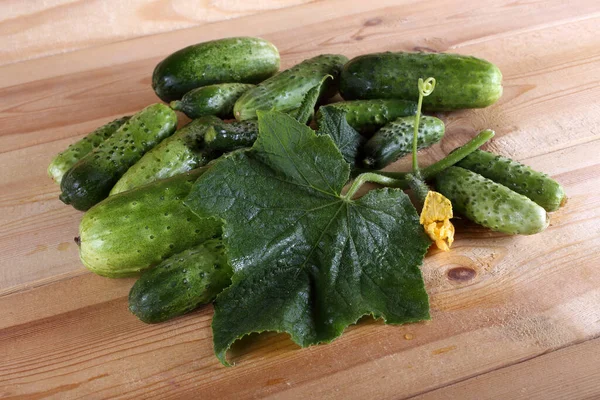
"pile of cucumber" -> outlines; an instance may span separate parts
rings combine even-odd
[[[484,60],[464,55],[391,52],[365,55],[349,60],[343,55],[331,54],[319,55],[279,73],[280,55],[273,44],[259,38],[241,37],[211,41],[190,46],[168,56],[155,67],[151,83],[158,97],[165,102],[150,105],[134,115],[121,117],[97,129],[55,157],[48,168],[49,175],[60,185],[62,201],[85,213],[82,219],[77,240],[82,262],[93,272],[109,277],[124,277],[143,273],[130,292],[130,310],[144,322],[161,322],[212,301],[229,284],[232,273],[221,240],[221,220],[197,217],[182,203],[195,180],[210,167],[211,162],[226,153],[251,146],[258,136],[257,110],[276,110],[297,116],[305,99],[314,96],[321,105],[315,114],[301,117],[318,126],[325,109],[342,110],[350,126],[366,137],[354,166],[358,169],[381,169],[411,152],[418,94],[414,87],[418,79],[433,76],[437,82],[436,90],[422,101],[424,111],[446,111],[490,106],[502,95],[502,74],[496,66]],[[478,150],[435,176],[429,176],[438,191],[450,199],[459,214],[493,230],[514,234],[534,234],[548,226],[547,213],[558,209],[567,200],[563,188],[549,177],[507,158]],[[433,116],[423,116],[418,127],[418,149],[440,142],[445,132],[444,122]],[[179,119],[176,110],[193,120],[177,130]],[[345,101],[324,104],[338,92]]]

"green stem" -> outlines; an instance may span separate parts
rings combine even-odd
[[[413,139],[412,160],[412,169],[413,173],[418,177],[420,175],[417,156],[418,130],[420,121],[420,117],[423,98],[423,94],[419,92],[419,96],[417,108],[417,112],[415,116],[414,129]]]
[[[496,133],[492,130],[487,129],[487,130],[482,131],[473,139],[464,145],[456,149],[443,159],[429,166],[423,170],[423,179],[431,179],[444,170],[454,165],[476,150],[492,138]]]
[[[388,187],[398,187],[401,183],[396,179],[385,176],[379,173],[369,172],[360,174],[354,181],[346,193],[343,197],[348,200],[352,199],[352,198],[360,188],[364,184],[368,182],[375,183]]]

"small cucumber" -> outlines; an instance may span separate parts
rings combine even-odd
[[[86,210],[106,198],[114,185],[127,170],[131,166],[137,162],[145,153],[151,149],[163,139],[169,136],[174,132],[177,122],[177,118],[175,112],[163,104],[155,104],[147,107],[133,116],[112,135],[74,165],[64,176],[61,182],[61,193],[60,198],[65,204],[70,204],[78,210]]]
[[[182,203],[197,178],[208,168],[204,167],[164,180],[159,181],[107,198],[84,214],[79,229],[79,251],[81,260],[86,267],[99,275],[116,278],[134,275],[140,271],[157,264],[172,255],[220,235],[221,223],[213,218],[199,218]]]
[[[385,126],[375,133],[375,135],[366,142],[363,148],[363,152],[364,158],[362,162],[364,167],[374,169],[381,169],[402,157],[412,152],[412,148],[414,129],[414,116],[399,118]],[[417,141],[417,145],[419,150],[430,146],[440,141],[444,135],[445,129],[444,122],[437,118],[428,116],[422,116],[419,125]]]
[[[199,167],[204,165],[211,160],[203,149],[203,137],[206,132],[213,124],[221,122],[219,118],[212,116],[206,116],[190,122],[170,137],[166,139],[144,155],[141,159],[128,169],[110,191],[111,196],[160,179],[164,179]]]
[[[534,234],[542,231],[547,227],[549,222],[548,217],[544,209],[528,198],[511,190],[507,187],[486,178],[478,174],[463,168],[452,166],[436,176],[436,190],[451,200],[454,210],[479,224],[492,230],[510,234]]]
[[[423,110],[449,110],[486,107],[496,102],[502,94],[502,73],[493,63],[474,57],[454,54],[387,52],[363,55],[350,60],[342,70],[340,81],[340,93],[345,100],[362,99],[393,98],[417,101],[416,81],[420,78],[434,77],[436,81],[435,91],[423,99]]]
[[[415,115],[417,108],[417,103],[412,101],[392,99],[374,99],[372,100],[364,100],[346,101],[330,104],[325,106],[321,106],[317,115],[317,123],[320,119],[321,109],[338,109],[346,112],[346,119],[349,125],[359,132],[365,134],[371,133],[400,117]]]
[[[256,86],[251,84],[235,83],[224,83],[206,86],[194,89],[184,95],[181,100],[175,100],[170,103],[170,107],[175,110],[183,112],[187,116],[192,119],[207,115],[214,115],[223,118],[233,118],[233,105],[243,93]]]
[[[331,90],[336,89],[340,71],[347,58],[342,55],[325,54],[309,59],[264,81],[243,94],[234,105],[234,113],[236,120],[257,119],[256,110],[275,110],[286,112],[300,107],[305,95],[315,86],[320,84],[326,75],[331,75],[333,79],[326,79],[321,88],[321,97],[330,94]]]
[[[232,270],[227,261],[224,245],[220,239],[212,239],[170,257],[155,267],[143,272],[141,276],[132,287],[129,296],[129,310],[145,323],[158,323],[189,312],[201,305],[212,302],[217,295],[231,283]]]
[[[262,39],[250,37],[234,37],[205,42],[189,46],[173,53],[160,62],[153,71],[152,86],[158,97],[166,102],[180,99],[185,94],[193,89],[204,86],[221,83],[258,83],[275,74],[279,69],[280,58],[277,48],[271,43]]]
[[[514,191],[523,195],[529,198],[549,212],[556,211],[566,200],[565,192],[561,185],[547,175],[534,170],[527,166],[508,158],[497,155],[481,150],[476,150],[461,161],[457,166],[470,170],[507,187]]]
[[[207,150],[212,152],[221,153],[232,151],[241,148],[252,146],[258,135],[258,125],[257,121],[249,120],[248,121],[234,122],[227,124],[216,124],[207,131],[204,137],[204,145]]]
[[[52,160],[48,168],[48,174],[56,183],[60,184],[63,176],[74,164],[98,146],[115,132],[122,125],[130,119],[129,115],[110,122],[96,129],[77,142],[71,145],[64,151],[56,155]]]

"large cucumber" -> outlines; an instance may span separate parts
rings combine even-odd
[[[227,124],[223,123],[214,125],[208,130],[204,136],[204,145],[206,150],[220,154],[242,148],[252,146],[258,135],[258,125],[257,121],[251,120],[246,121],[234,122]]]
[[[114,120],[98,128],[75,143],[70,145],[66,150],[56,155],[52,160],[47,171],[49,175],[56,183],[60,184],[63,176],[74,164],[98,146],[109,137],[116,132],[119,127],[129,120],[130,116],[126,116]]]
[[[205,42],[186,47],[170,55],[158,64],[154,70],[152,80],[152,85],[159,98],[166,102],[179,99],[186,93],[193,89],[211,84],[236,82],[241,83],[258,83],[278,72],[280,59],[277,48],[266,40],[250,37],[234,37]]]
[[[470,170],[507,187],[514,191],[523,195],[529,198],[549,212],[557,210],[566,200],[565,192],[561,185],[547,175],[534,170],[529,167],[509,158],[497,155],[481,150],[476,150],[456,165],[469,170]]]
[[[363,55],[353,59],[344,66],[340,80],[340,93],[345,100],[362,99],[393,98],[416,101],[418,97],[417,83],[419,78],[435,77],[436,81],[435,91],[423,99],[423,110],[448,110],[486,107],[496,102],[502,94],[502,73],[493,63],[475,57],[453,54],[388,52]]]
[[[224,245],[220,239],[212,239],[170,257],[155,267],[143,272],[141,276],[132,287],[129,296],[129,310],[141,320],[147,323],[155,323],[164,321],[191,311],[199,306],[211,302],[225,288],[230,285],[230,279],[233,272],[227,261]]]
[[[543,231],[548,225],[548,218],[544,209],[528,198],[511,190],[507,187],[497,183],[467,169],[452,166],[436,176],[436,189],[450,200],[455,211],[465,216],[475,222],[492,230],[512,234],[533,234]]]
[[[347,60],[346,56],[340,55],[325,54],[309,59],[266,80],[243,94],[234,105],[234,115],[237,120],[257,119],[256,110],[276,110],[285,112],[299,108],[307,92],[322,82],[325,76],[331,75],[334,79],[326,79],[321,88],[321,95],[331,94],[332,88],[337,88],[339,73],[343,65]]]
[[[345,101],[326,105],[320,107],[317,113],[317,124],[321,120],[321,109],[336,109],[346,112],[346,119],[349,125],[361,133],[368,134],[373,132],[390,122],[395,120],[400,117],[416,115],[417,103],[412,101],[393,99],[373,99],[371,100],[363,100]]]
[[[223,118],[233,118],[233,107],[238,98],[244,93],[255,86],[251,84],[235,83],[224,83],[200,87],[192,90],[184,95],[181,100],[172,101],[170,105],[172,109],[183,112],[190,118],[197,118],[207,115],[214,115]]]
[[[126,191],[160,179],[164,179],[196,168],[205,165],[210,159],[209,155],[203,150],[204,141],[203,136],[213,124],[221,122],[219,118],[212,116],[206,116],[201,118],[194,120],[163,141],[147,153],[131,167],[127,171],[114,186],[110,192],[111,195]]]
[[[207,169],[204,167],[164,180],[159,181],[107,198],[84,214],[79,229],[79,251],[81,260],[86,267],[97,274],[109,277],[123,277],[133,275],[142,270],[157,264],[172,255],[220,235],[221,223],[213,218],[199,218],[182,203],[197,178]]]
[[[171,135],[175,130],[177,119],[176,113],[164,104],[155,104],[147,107],[132,117],[112,135],[74,165],[63,177],[61,184],[61,200],[79,210],[87,210],[108,196],[110,191],[119,178],[148,151],[165,138]]]
[[[414,116],[400,118],[386,125],[374,134],[375,135],[366,142],[363,148],[363,166],[367,168],[380,169],[404,156],[412,152],[412,147],[414,131]],[[437,118],[428,116],[421,116],[417,138],[417,145],[419,150],[430,146],[440,141],[444,135],[445,129],[444,122]]]

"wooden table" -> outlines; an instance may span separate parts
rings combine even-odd
[[[536,399],[591,398],[600,396],[600,189],[600,7],[597,1],[490,1],[474,3],[454,0],[432,2],[335,0],[316,2],[197,27],[100,45],[58,55],[0,66],[0,398],[122,398],[301,398]],[[331,345],[300,349],[284,335],[267,334],[248,338],[235,345],[230,355],[238,366],[223,368],[213,355],[210,330],[211,306],[167,323],[146,326],[127,312],[127,295],[133,279],[112,280],[92,275],[80,265],[74,240],[81,214],[57,200],[58,188],[45,174],[50,157],[96,126],[157,101],[149,83],[153,65],[170,52],[195,42],[235,35],[254,35],[271,40],[281,49],[283,68],[320,53],[342,53],[349,56],[384,50],[429,50],[472,54],[495,62],[504,73],[505,96],[491,108],[447,114],[447,136],[421,159],[425,162],[436,160],[483,128],[493,128],[498,134],[487,149],[515,158],[548,173],[564,185],[570,198],[567,206],[552,215],[551,226],[544,233],[530,237],[495,234],[469,224],[458,224],[458,239],[450,253],[430,252],[423,267],[433,315],[431,322],[395,327],[364,319]]]

